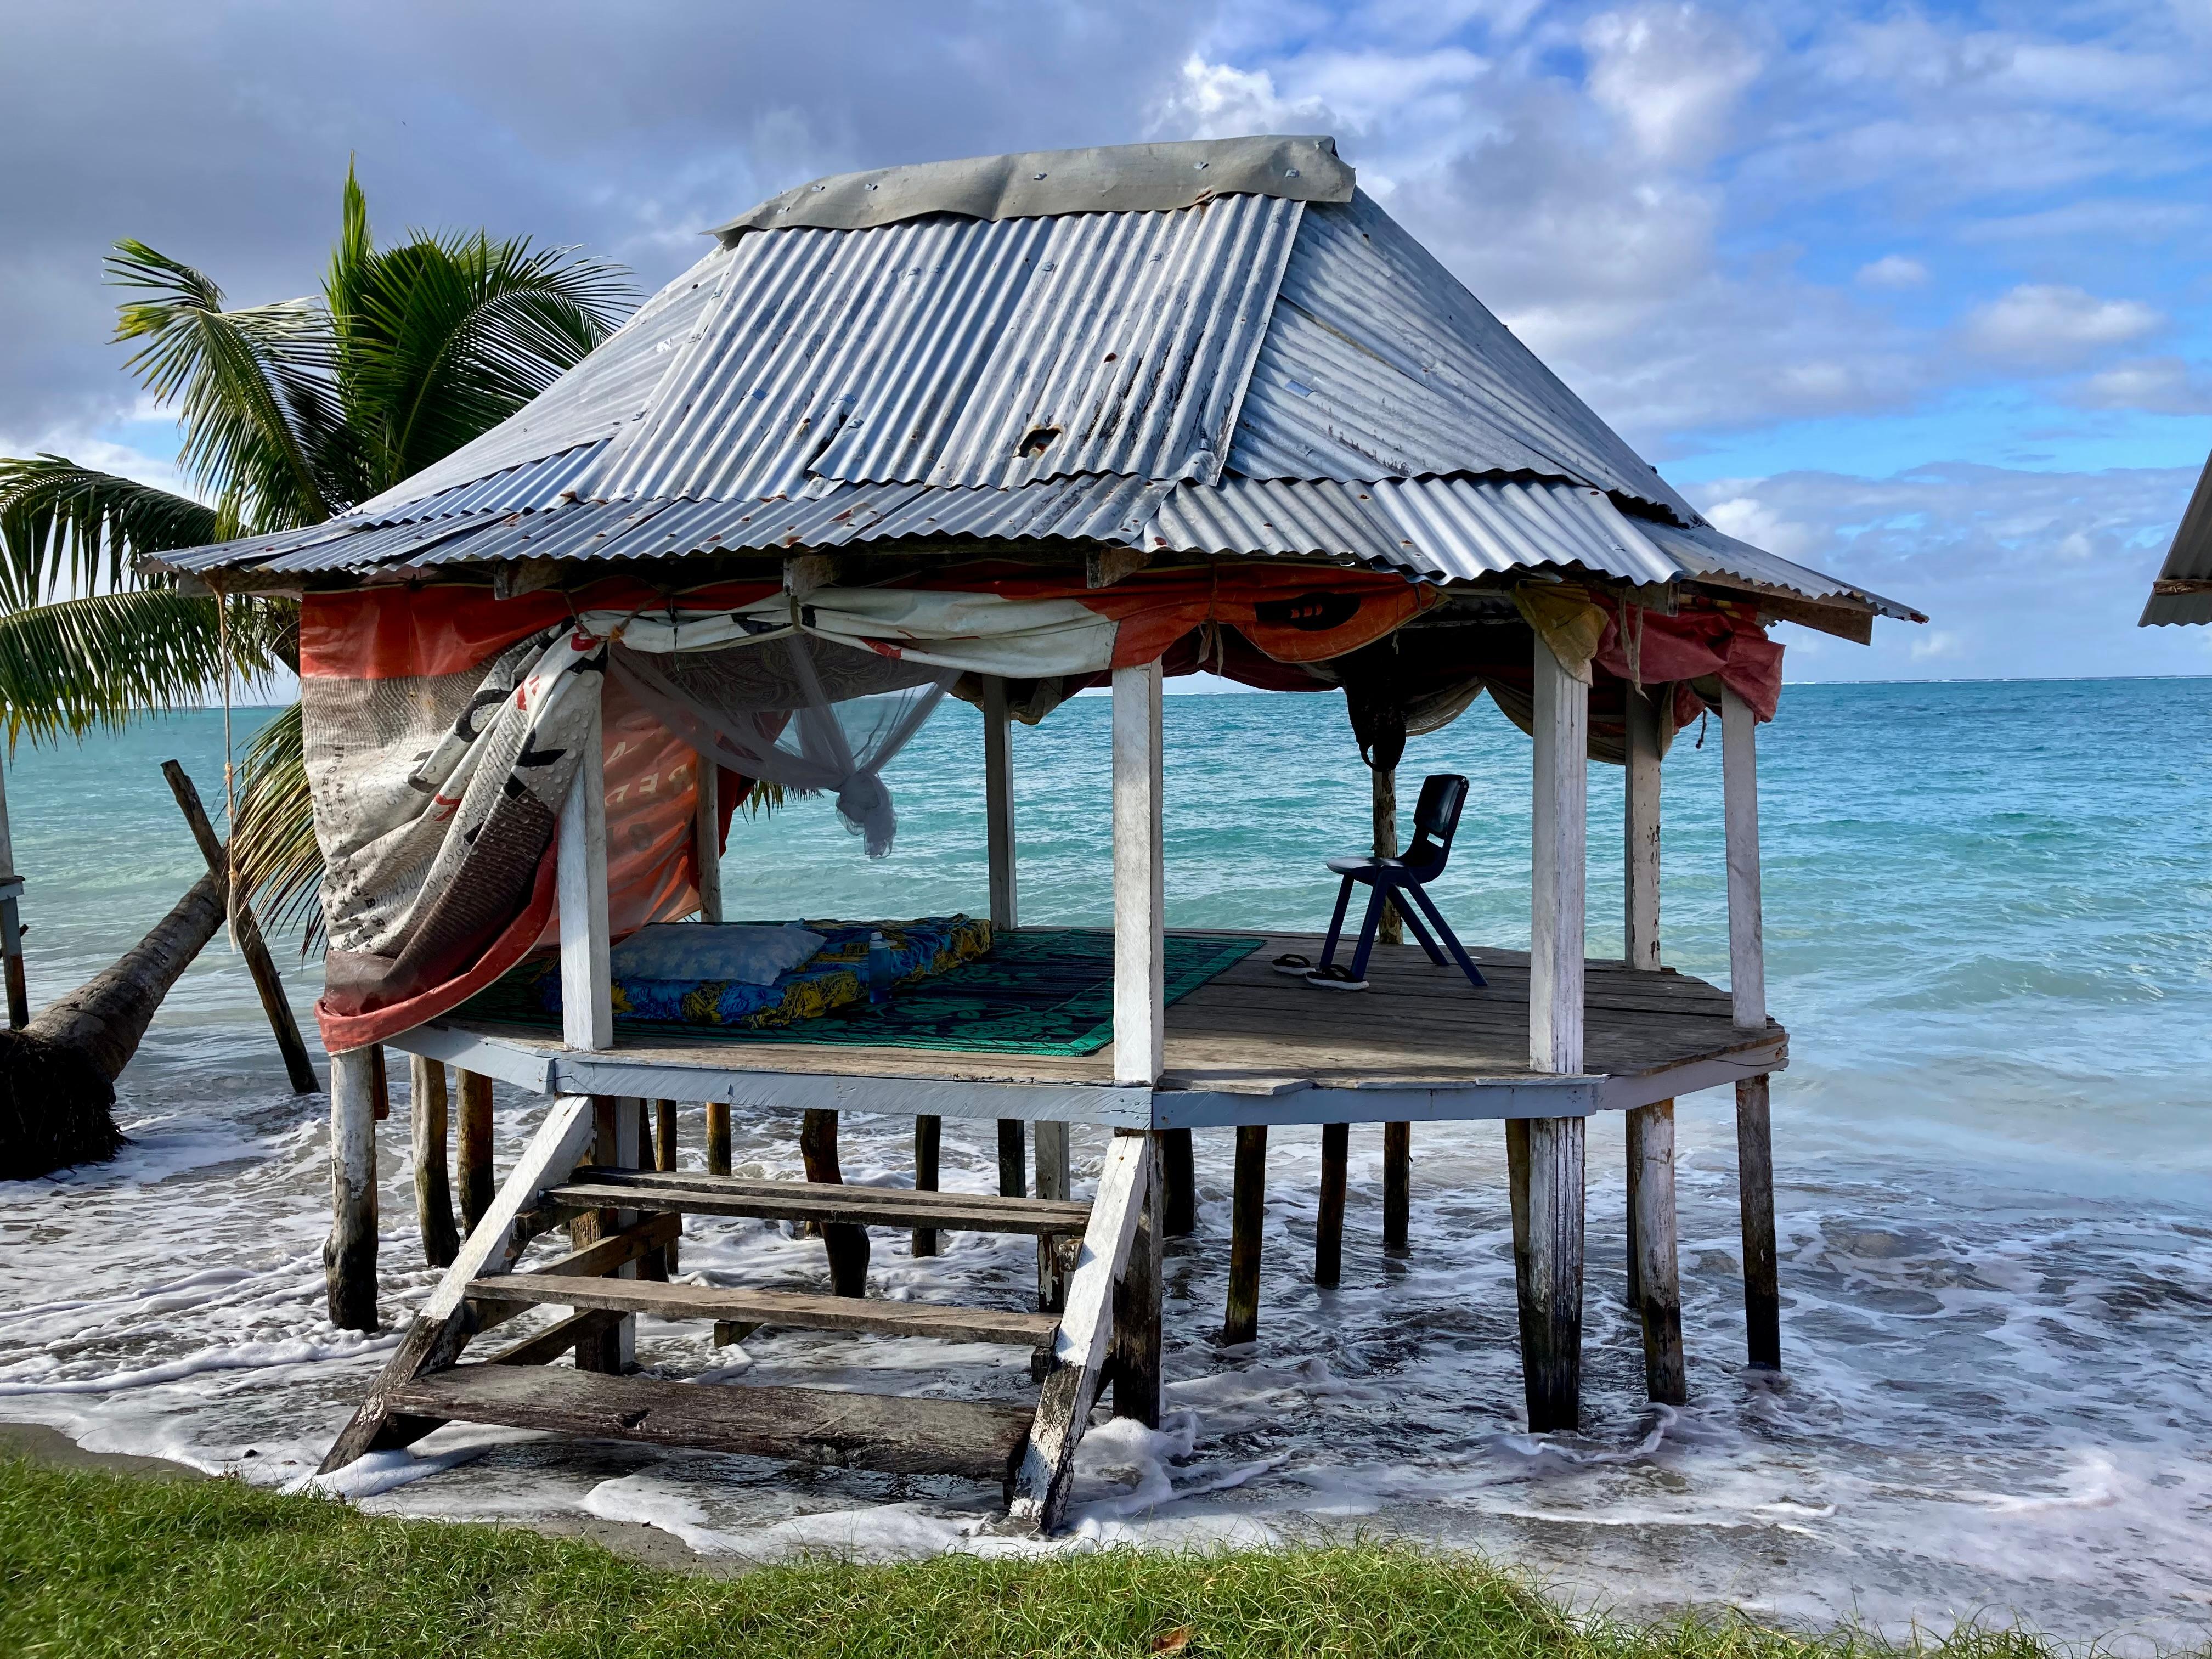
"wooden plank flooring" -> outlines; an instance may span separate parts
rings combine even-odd
[[[1528,1079],[1528,953],[1470,946],[1490,984],[1478,992],[1453,965],[1431,965],[1417,945],[1376,946],[1370,969],[1371,991],[1350,995],[1319,990],[1268,965],[1277,955],[1293,951],[1318,959],[1319,935],[1265,935],[1261,948],[1167,1010],[1164,1088],[1262,1094],[1305,1086],[1451,1085],[1487,1079]],[[1735,1027],[1728,993],[1687,975],[1632,970],[1617,959],[1587,963],[1586,1071],[1617,1077],[1640,1077],[1759,1047],[1779,1035],[1778,1026],[1752,1033]],[[616,1054],[681,1066],[848,1077],[901,1077],[977,1082],[1101,1084],[1112,1080],[1111,1048],[1085,1057],[783,1043],[699,1042],[630,1036],[617,1030]],[[455,1024],[535,1052],[558,1053],[558,1034]]]

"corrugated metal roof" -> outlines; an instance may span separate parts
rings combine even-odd
[[[1913,612],[1717,532],[1371,200],[1307,200],[1267,193],[1218,195],[1174,211],[1057,211],[1048,217],[963,217],[945,204],[868,229],[793,228],[743,234],[654,297],[633,321],[514,419],[337,525],[170,557],[173,568],[255,564],[301,572],[527,557],[631,558],[717,549],[829,546],[908,538],[1077,539],[1231,555],[1325,555],[1451,580],[1531,566],[1572,567],[1638,583],[1720,574],[1814,598],[1860,598],[1894,616]],[[960,181],[915,182],[907,210]],[[417,520],[446,526],[416,538],[384,532]],[[1094,185],[1111,152],[1086,159]]]
[[[1250,477],[1359,480],[1496,471],[1565,477],[1655,504],[1694,522],[1696,512],[1419,244],[1363,193],[1346,206],[1319,204],[1307,208],[1249,392],[1228,467]]]
[[[746,238],[737,246],[738,277],[646,421],[621,441],[590,494],[755,500],[799,493],[811,476],[857,482],[924,481],[940,487],[1012,486],[1070,474],[1115,472],[1160,479],[1217,475],[1301,209],[1297,204],[1239,196],[1174,214],[1107,214],[990,223],[941,217],[857,233],[805,229]]]
[[[2208,459],[2161,568],[2157,583],[2212,583],[2212,459]],[[2212,623],[2212,585],[2193,591],[2160,592],[2156,583],[2138,623],[2142,626]]]
[[[915,164],[825,177],[783,192],[719,228],[716,234],[729,240],[748,231],[811,227],[846,230],[872,228],[940,212],[987,221],[1100,213],[1173,211],[1218,197],[1248,193],[1298,201],[1348,201],[1354,187],[1355,171],[1338,156],[1332,137],[1249,137],[1026,153]]]

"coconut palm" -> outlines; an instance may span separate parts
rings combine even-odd
[[[416,233],[393,247],[374,246],[363,196],[349,168],[343,196],[341,230],[319,295],[236,309],[200,270],[133,240],[116,243],[108,277],[125,291],[115,337],[136,348],[126,366],[158,404],[175,410],[183,441],[178,466],[198,495],[183,495],[48,455],[0,461],[0,697],[10,742],[76,736],[150,712],[204,703],[231,683],[267,682],[283,667],[296,671],[297,607],[283,599],[185,591],[166,577],[137,574],[139,556],[318,523],[416,473],[516,411],[603,339],[635,299],[622,270],[569,250],[534,248],[527,239]],[[316,924],[312,899],[321,864],[311,833],[296,703],[261,730],[246,754],[234,852],[240,886]],[[221,921],[191,940],[205,906],[136,978],[155,975],[148,1012]]]

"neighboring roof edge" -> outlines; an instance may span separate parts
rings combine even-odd
[[[1347,203],[1352,198],[1356,171],[1338,156],[1333,137],[1278,135],[1013,154],[894,167],[824,177],[776,195],[711,232],[729,243],[748,230],[807,227],[859,230],[941,212],[988,221],[1097,212],[1168,211],[1188,208],[1217,195],[1253,194],[1303,202]]]
[[[2139,621],[2139,626],[2169,625],[2212,623],[2212,459],[2208,457]]]

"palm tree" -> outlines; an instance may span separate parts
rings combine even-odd
[[[202,705],[233,683],[267,683],[281,667],[297,671],[297,606],[270,597],[183,592],[168,578],[137,573],[140,556],[318,523],[405,479],[513,414],[602,340],[635,300],[621,269],[564,249],[534,249],[527,239],[421,233],[384,250],[374,245],[364,198],[349,167],[343,191],[341,231],[319,295],[236,309],[203,272],[134,240],[118,242],[107,273],[130,295],[119,307],[116,339],[137,346],[126,366],[157,403],[176,410],[182,438],[179,466],[201,498],[176,494],[52,456],[0,460],[0,694],[9,742],[78,737],[152,711]],[[234,835],[237,884],[317,927],[313,897],[322,866],[312,836],[296,702],[258,732],[246,757]],[[188,896],[163,926],[174,934],[125,978],[146,1016],[221,922]],[[0,1107],[14,1094],[7,1058],[32,1041],[46,1016],[0,1049]],[[145,1027],[140,1017],[118,1056],[109,1043],[98,1065],[110,1085]]]

